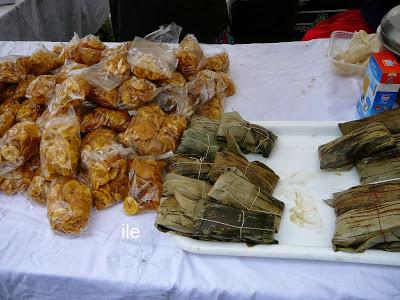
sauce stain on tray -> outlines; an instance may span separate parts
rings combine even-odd
[[[321,226],[321,219],[319,213],[311,195],[309,199],[304,199],[300,192],[294,191],[295,200],[294,198],[295,206],[289,210],[290,214],[290,221],[300,227],[304,227],[305,228],[309,227],[313,228]]]

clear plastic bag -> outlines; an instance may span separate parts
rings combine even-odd
[[[223,94],[220,94],[216,95],[210,100],[196,109],[195,114],[196,116],[205,117],[209,119],[219,120],[221,117],[224,110],[224,103],[225,97]]]
[[[217,49],[213,51],[214,53],[207,55],[203,61],[203,65],[200,67],[203,69],[209,70],[217,72],[228,72],[230,65],[229,56],[225,49]]]
[[[128,112],[123,110],[118,110],[101,107],[97,107],[88,113],[84,115],[81,124],[81,132],[89,132],[101,127],[106,127],[111,129],[115,131],[121,132],[126,130],[129,124],[131,118]]]
[[[47,196],[50,190],[50,185],[51,181],[47,180],[42,176],[38,175],[33,177],[28,188],[27,193],[29,199],[34,202],[41,205],[46,205],[47,203]]]
[[[56,175],[67,176],[72,176],[76,175],[77,169],[79,163],[81,139],[80,136],[80,128],[79,123],[73,108],[69,107],[66,111],[55,115],[45,123],[42,139],[40,145],[40,155],[42,167],[42,174],[46,179]]]
[[[53,72],[56,78],[57,83],[59,84],[66,80],[70,76],[71,71],[75,70],[79,70],[87,67],[87,65],[75,62],[74,60],[67,59],[63,65],[58,69]]]
[[[22,80],[23,80],[26,75],[30,73],[30,68],[29,57],[13,56],[8,56],[0,58],[0,82],[13,83],[17,83]]]
[[[236,92],[236,87],[231,77],[228,73],[222,72],[217,72],[217,73],[222,79],[225,82],[226,88],[224,92],[224,95],[227,97],[234,95]]]
[[[32,81],[28,86],[26,90],[26,98],[31,99],[35,103],[39,105],[45,105],[49,103],[51,99],[55,92],[56,83],[56,79],[54,75],[41,75]]]
[[[7,173],[20,167],[39,151],[40,137],[40,131],[39,127],[36,123],[28,121],[24,121],[16,124],[8,130],[0,140],[0,175]]]
[[[118,91],[118,107],[122,109],[135,110],[149,103],[156,97],[160,90],[153,83],[148,80],[144,79],[139,79],[134,76],[122,83]]]
[[[134,215],[140,212],[150,210],[154,210],[158,208],[162,191],[163,180],[162,179],[163,169],[165,165],[164,161],[151,159],[135,158],[129,163],[129,196],[124,201],[123,205],[125,214]]]
[[[180,72],[174,71],[171,76],[170,78],[162,80],[159,81],[159,84],[163,86],[167,86],[182,87],[186,86],[187,82],[184,76]]]
[[[161,25],[159,29],[145,36],[145,39],[153,42],[162,43],[174,43],[174,44],[179,42],[179,38],[182,30],[182,27],[172,22],[172,23],[166,26],[165,25]]]
[[[23,98],[25,98],[27,89],[31,82],[35,80],[38,77],[34,75],[28,75],[23,79],[17,84],[15,92],[13,96],[14,99],[19,100]]]
[[[105,107],[114,108],[118,107],[118,88],[113,89],[109,91],[107,91],[103,89],[95,87],[93,87],[87,99],[97,104]]]
[[[127,58],[131,68],[132,73],[137,77],[152,80],[163,80],[171,77],[177,66],[178,61],[172,48],[165,44],[156,43],[142,38],[136,37],[132,43],[132,47],[129,51]]]
[[[175,111],[179,114],[184,114],[184,110],[188,101],[188,95],[186,86],[181,87],[177,86],[169,85],[164,87],[155,99],[155,102],[160,105],[163,111],[170,113]]]
[[[87,228],[92,205],[92,194],[90,188],[76,179],[69,177],[56,177],[51,182],[47,198],[48,216],[50,224],[53,230],[58,233],[70,235],[75,235],[80,234]]]
[[[204,59],[204,54],[200,45],[197,40],[195,36],[189,33],[179,44],[179,48],[177,52],[177,57],[179,61],[178,64],[178,70],[189,80],[197,73]]]
[[[39,75],[43,75],[48,74],[52,71],[60,67],[64,62],[64,60],[59,57],[57,53],[48,50],[44,48],[43,48],[36,51],[31,55],[29,60],[30,64],[30,68],[34,74]]]
[[[16,115],[21,106],[17,101],[10,99],[8,99],[0,105],[0,137],[1,137],[15,124],[16,120]]]
[[[33,100],[28,99],[23,102],[22,103],[20,108],[17,112],[16,116],[16,120],[17,122],[26,121],[30,121],[35,122],[39,116],[43,113],[44,109],[40,105],[36,104]]]

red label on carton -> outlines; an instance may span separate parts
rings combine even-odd
[[[399,63],[394,56],[390,53],[385,52],[383,53],[376,53],[372,54],[372,56],[375,60],[381,72],[381,76],[380,77],[379,82],[383,83],[392,84],[400,84],[400,65]]]

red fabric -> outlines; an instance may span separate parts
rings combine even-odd
[[[324,21],[322,21],[306,32],[302,39],[304,41],[321,38],[329,38],[332,32],[338,30],[352,32],[356,31],[363,30],[369,33],[373,33],[361,16],[361,13],[359,9],[354,10],[348,10],[337,14],[331,17]]]

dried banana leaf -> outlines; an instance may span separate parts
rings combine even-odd
[[[167,232],[171,230],[179,233],[185,235],[191,235],[193,231],[193,227],[185,228],[182,224],[182,219],[185,218],[177,201],[175,197],[163,197],[160,202],[160,206],[159,206],[156,218],[155,224],[156,228],[163,232]]]
[[[320,169],[336,169],[345,167],[360,159],[367,157],[375,153],[385,149],[394,147],[396,145],[395,140],[386,127],[381,123],[371,123],[348,134],[326,144],[319,146],[318,150],[320,161]]]
[[[235,112],[231,112],[229,113],[225,113],[222,115],[221,122],[218,132],[218,137],[225,138],[230,134],[236,141],[241,150],[246,153],[251,152],[257,153],[261,153],[264,157],[268,157],[270,154],[277,138],[277,136],[270,131],[261,126],[254,124],[249,123],[242,118],[239,113]]]
[[[343,135],[349,134],[349,133],[366,125],[375,122],[382,122],[392,133],[396,133],[400,132],[400,108],[395,108],[397,109],[390,110],[368,118],[341,123],[338,124],[339,127]]]
[[[253,184],[260,187],[263,191],[267,193],[272,194],[274,189],[276,185],[279,180],[279,176],[271,169],[269,167],[258,161],[250,162],[247,159],[234,154],[228,151],[224,150],[217,153],[210,171],[208,175],[210,179],[214,182],[229,168],[236,168],[243,172],[247,179]]]
[[[198,128],[188,128],[183,134],[180,144],[175,152],[175,153],[179,154],[183,154],[199,158],[203,158],[207,161],[212,161],[220,148],[224,147],[224,143],[218,140],[217,136],[204,129]]]
[[[360,177],[360,181],[363,183],[371,183],[388,180],[396,179],[400,179],[400,156],[385,158],[376,157],[372,156],[373,157],[368,157],[356,163],[356,168]]]
[[[202,159],[197,158],[183,155],[175,155],[170,158],[167,169],[169,172],[177,174],[188,177],[195,178],[201,180],[208,180],[208,174],[213,164],[210,162],[206,162]]]
[[[334,194],[333,199],[328,202],[334,209],[337,217],[336,221],[335,232],[332,241],[335,251],[362,252],[370,248],[382,249],[388,251],[400,251],[400,181],[396,180],[382,183],[360,185],[339,193]]]
[[[252,211],[267,212],[276,216],[275,221],[275,231],[278,231],[282,214],[285,206],[283,202],[279,201],[269,194],[266,193],[257,186],[248,181],[244,174],[237,169],[231,169],[220,176],[208,194],[208,196],[213,199],[211,200],[220,204],[245,210],[246,211]]]
[[[198,116],[194,116],[191,118],[190,127],[191,128],[201,128],[211,133],[216,134],[218,133],[218,130],[220,125],[220,121],[218,120],[214,120],[204,117]]]
[[[193,236],[200,239],[211,240],[234,242],[248,242],[258,244],[266,244],[277,243],[274,239],[274,223],[275,215],[264,212],[247,211],[212,203],[206,202],[199,210],[197,214],[193,232]]]

